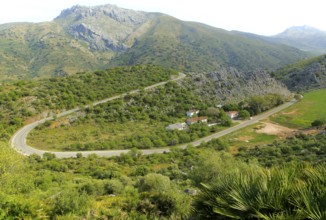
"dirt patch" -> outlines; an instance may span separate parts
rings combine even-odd
[[[50,128],[53,129],[62,125],[70,125],[70,123],[68,119],[66,118],[62,118],[62,119],[55,121],[50,125]]]
[[[282,126],[267,122],[264,122],[262,127],[259,129],[255,131],[258,133],[263,133],[271,135],[281,135],[281,136],[285,135],[292,134],[295,130]]]
[[[294,111],[286,112],[281,113],[284,115],[290,115],[297,114],[297,110],[292,110]]]
[[[249,136],[242,136],[237,139],[240,141],[248,142],[253,139],[253,137]]]

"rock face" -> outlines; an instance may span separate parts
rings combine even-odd
[[[89,43],[89,49],[96,51],[111,50],[115,52],[119,52],[125,50],[127,47],[124,42],[130,34],[147,21],[146,13],[131,10],[123,9],[113,5],[109,5],[91,7],[77,6],[63,10],[61,13],[54,21],[62,23],[68,33],[76,39],[80,39]]]
[[[145,22],[147,18],[144,12],[139,12],[137,11],[120,8],[114,5],[106,4],[108,5],[89,7],[81,6],[77,5],[67,9],[63,10],[60,15],[56,18],[53,20],[65,19],[69,17],[73,17],[78,20],[80,20],[89,17],[93,17],[100,18],[103,16],[109,17],[114,20],[122,24],[128,25],[131,26],[136,26],[141,24]]]
[[[242,100],[251,96],[268,94],[269,93],[274,93],[279,94],[283,96],[290,96],[291,94],[289,90],[283,84],[272,78],[268,72],[263,70],[258,70],[250,72],[244,72],[240,71],[235,68],[224,68],[222,67],[216,71],[208,73],[196,74],[195,73],[191,74],[192,82],[189,86],[195,89],[198,94],[200,94],[203,99],[208,99],[216,103],[223,104],[231,101],[237,102]]]
[[[312,89],[326,88],[326,55],[324,55],[319,57],[296,64],[291,65],[280,70],[275,73],[276,77],[282,81],[290,90],[295,91],[304,91]]]

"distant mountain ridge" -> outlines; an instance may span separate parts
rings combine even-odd
[[[301,50],[311,52],[317,54],[321,54],[326,53],[326,31],[322,31],[316,28],[309,26],[305,25],[303,26],[294,26],[287,29],[283,32],[272,37],[272,39],[281,43],[301,49]]]
[[[213,71],[221,66],[233,66],[240,70],[250,71],[257,68],[266,69],[275,69],[292,62],[308,57],[308,54],[295,48],[268,41],[264,39],[255,39],[236,32],[232,32],[193,22],[185,22],[164,14],[143,12],[120,8],[113,5],[105,5],[92,7],[76,6],[62,11],[60,15],[51,22],[6,24],[0,26],[0,80],[5,80],[41,77],[52,77],[70,74],[77,72],[108,68],[113,66],[141,64],[153,64],[188,72]]]
[[[313,27],[306,25],[302,25],[304,26],[293,26],[287,29],[283,32],[276,35],[277,37],[284,38],[304,38],[308,36],[312,36],[322,34],[326,34],[326,32]]]

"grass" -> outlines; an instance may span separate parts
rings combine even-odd
[[[320,89],[322,90],[317,90],[304,94],[304,98],[297,103],[275,115],[271,116],[270,119],[274,122],[290,128],[302,129],[310,127],[312,122],[317,119],[326,119],[326,89]]]

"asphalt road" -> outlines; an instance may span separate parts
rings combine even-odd
[[[122,153],[126,153],[130,150],[118,150],[96,151],[86,151],[64,152],[45,151],[36,149],[26,144],[26,140],[28,133],[32,130],[37,126],[45,122],[54,118],[50,117],[32,123],[25,126],[16,132],[13,136],[10,141],[12,147],[22,154],[27,156],[32,154],[36,154],[41,156],[47,152],[55,154],[57,158],[65,158],[76,157],[77,153],[82,153],[83,156],[87,156],[91,154],[96,154],[99,156],[107,157],[118,156]],[[197,146],[204,142],[207,142],[213,139],[218,138],[233,132],[240,129],[256,123],[260,120],[264,119],[288,107],[296,102],[295,99],[291,101],[277,107],[252,118],[251,120],[244,121],[239,124],[235,126],[208,136],[197,140],[193,142],[178,146],[178,147],[183,149],[187,147],[188,145]],[[129,94],[138,93],[140,90],[135,90],[128,93],[126,93],[106,99],[93,103],[92,106],[100,104],[116,99],[120,98]],[[171,148],[167,147],[166,148],[150,149],[142,150],[142,154],[149,154],[169,152]],[[82,108],[76,108],[61,113],[56,116],[59,117],[67,115],[80,110]],[[165,81],[145,88],[147,90],[166,84],[169,81]],[[185,77],[185,76],[182,72],[178,77],[171,80],[174,81],[179,80]]]

